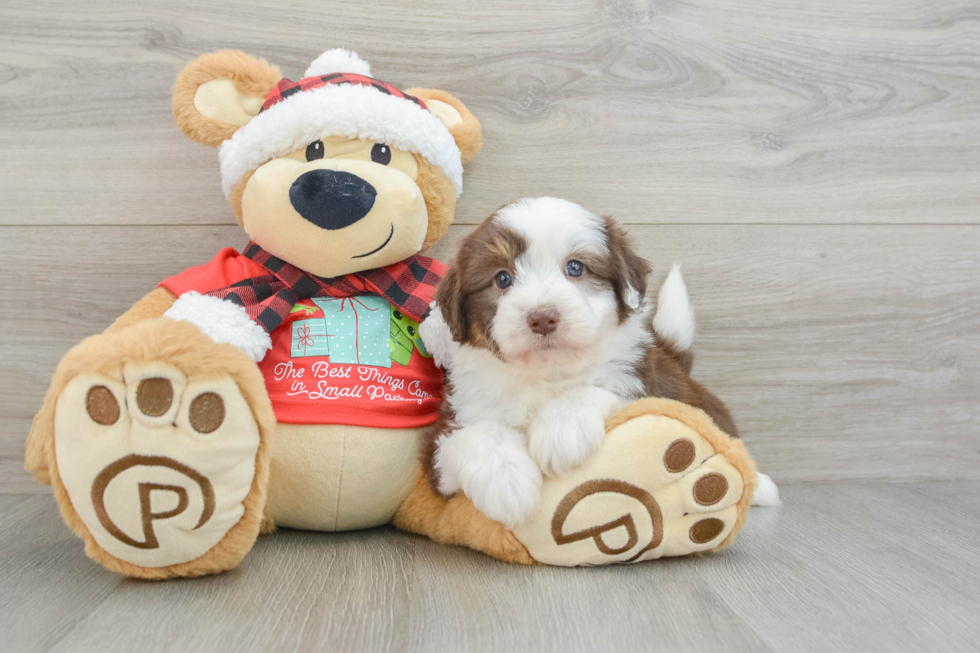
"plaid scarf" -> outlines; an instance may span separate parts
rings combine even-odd
[[[235,303],[245,308],[249,316],[271,334],[288,316],[293,306],[300,300],[322,296],[340,298],[368,294],[378,294],[416,322],[423,321],[435,296],[435,288],[447,269],[445,265],[431,258],[416,255],[397,263],[380,268],[333,278],[318,277],[306,273],[267,252],[254,242],[250,242],[242,254],[268,270],[268,274],[242,280],[225,288],[206,293]]]

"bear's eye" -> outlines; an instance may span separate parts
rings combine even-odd
[[[497,287],[501,289],[505,289],[513,284],[513,279],[510,273],[502,270],[498,272],[495,276],[494,281]]]
[[[572,260],[567,262],[565,269],[565,274],[570,277],[581,277],[584,271],[584,265],[580,261]]]
[[[383,165],[388,165],[391,160],[391,149],[386,145],[379,143],[373,146],[371,153],[371,158],[373,162]]]
[[[319,140],[308,144],[305,155],[307,161],[311,161],[324,158],[324,144]]]

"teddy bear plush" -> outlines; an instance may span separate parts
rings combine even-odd
[[[641,560],[719,548],[732,541],[744,521],[756,473],[741,441],[728,439],[700,410],[655,398],[632,404],[609,420],[607,441],[598,457],[566,477],[545,481],[539,514],[512,531],[480,514],[464,495],[446,499],[432,490],[418,466],[420,435],[438,416],[443,377],[418,334],[445,266],[419,254],[446,234],[462,187],[463,165],[481,149],[481,125],[460,101],[444,91],[420,88],[403,91],[372,77],[369,65],[346,50],[329,50],[316,59],[298,82],[283,78],[277,67],[235,50],[208,54],[189,64],[177,77],[172,103],[177,125],[191,140],[218,148],[222,186],[238,222],[251,239],[241,253],[226,247],[210,262],[165,280],[104,331],[74,347],[60,362],[27,441],[26,466],[40,482],[51,485],[65,521],[85,542],[87,555],[110,569],[134,577],[157,579],[216,573],[237,566],[260,534],[279,526],[326,531],[361,529],[386,523],[448,543],[468,546],[509,562],[577,565]],[[697,481],[709,471],[716,480],[709,502],[699,499]]]

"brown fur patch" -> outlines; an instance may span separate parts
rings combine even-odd
[[[635,309],[628,304],[627,297],[630,288],[636,291],[638,299],[646,296],[647,278],[651,271],[651,266],[647,261],[636,254],[631,239],[619,223],[610,217],[603,217],[608,251],[607,256],[586,256],[583,261],[591,273],[611,286],[616,297],[618,321],[621,325]]]
[[[724,403],[716,396],[691,378],[688,373],[690,369],[690,352],[685,352],[679,356],[671,350],[658,346],[659,341],[655,337],[655,344],[649,348],[636,371],[644,383],[645,395],[675,400],[700,409],[707,413],[720,429],[733,438],[738,438],[739,434],[733,418]]]
[[[175,120],[181,131],[192,140],[215,148],[229,138],[239,129],[239,125],[230,125],[200,114],[193,103],[199,86],[209,81],[225,79],[232,80],[240,91],[247,95],[265,98],[282,78],[279,68],[265,61],[237,50],[224,50],[201,56],[196,60],[187,64],[178,76],[174,86],[172,98],[172,109]]]
[[[493,281],[496,273],[502,270],[514,272],[516,259],[526,250],[527,244],[521,236],[502,226],[491,216],[472,233],[463,240],[446,276],[441,283],[436,298],[455,340],[490,350],[496,354],[498,349],[490,333],[490,327],[495,314],[497,301],[507,290],[498,288]]]

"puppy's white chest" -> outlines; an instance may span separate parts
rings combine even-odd
[[[476,392],[461,392],[452,397],[458,420],[464,423],[487,420],[495,421],[515,429],[523,431],[546,404],[575,386],[568,384],[542,383],[524,384],[504,383],[490,385],[485,382],[481,385],[480,397]]]
[[[522,403],[523,407],[523,418],[520,426],[527,426],[547,403],[557,398],[575,386],[568,384],[542,383],[519,388],[513,399]]]

